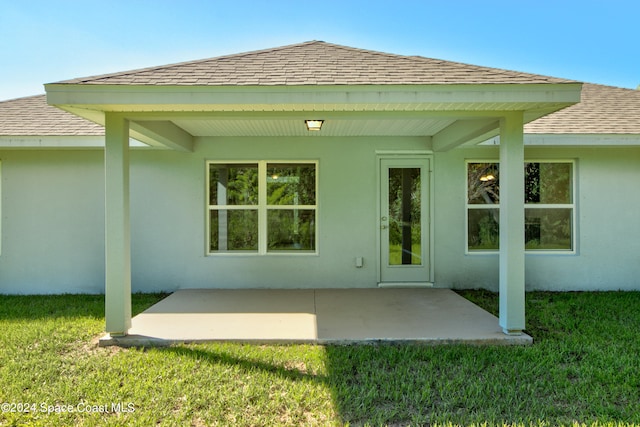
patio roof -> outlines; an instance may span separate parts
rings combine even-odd
[[[473,65],[416,56],[406,56],[361,49],[318,41],[309,41],[303,43],[218,57],[109,74],[74,79],[58,82],[65,84],[118,85],[242,86],[357,85],[412,85],[455,84],[524,84],[575,83],[575,81],[540,75]]]
[[[45,85],[49,103],[103,125],[106,113],[123,113],[142,142],[184,151],[192,151],[193,138],[201,136],[416,136],[431,138],[426,145],[436,151],[450,149],[459,144],[485,140],[496,132],[500,118],[508,111],[523,111],[525,123],[579,101],[581,84],[570,80],[412,56],[395,55],[315,41],[253,52],[64,81]],[[310,118],[326,120],[322,131],[311,134],[303,127],[303,121]]]

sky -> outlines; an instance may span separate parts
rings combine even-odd
[[[0,0],[0,100],[45,93],[43,84],[81,77],[263,49],[315,40],[403,55],[415,55],[635,89],[640,85],[640,0],[430,0],[414,1],[392,0],[291,1],[269,0]]]

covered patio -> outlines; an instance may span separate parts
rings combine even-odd
[[[132,325],[128,335],[120,337],[106,336],[100,340],[100,346],[164,346],[179,343],[230,341],[254,343],[301,343],[332,344],[408,342],[428,344],[472,344],[525,345],[534,342],[529,335],[505,335],[496,317],[449,289],[405,289],[311,289],[289,290],[224,290],[190,289],[179,290],[132,319]]]
[[[313,41],[306,43],[190,62],[46,84],[47,103],[105,126],[105,265],[106,331],[119,339],[173,340],[221,339],[330,342],[356,340],[465,340],[521,334],[525,326],[524,181],[524,124],[580,101],[581,84],[570,80],[410,56],[400,56]],[[452,191],[464,192],[463,180],[439,179],[435,157],[462,147],[473,146],[499,134],[500,189],[498,270],[499,320],[468,314],[476,309],[457,300],[443,301],[437,298],[454,293],[437,290],[378,290],[375,286],[418,284],[454,287],[454,282],[438,284],[435,252],[452,243],[451,234],[465,225],[439,226],[448,212],[438,206]],[[408,256],[397,266],[388,260],[391,216],[387,175],[391,169],[419,169],[420,197],[420,232],[416,242],[419,262]],[[272,206],[267,201],[267,166],[281,162],[311,162],[318,171],[311,202]],[[269,253],[269,211],[307,211],[315,230],[308,252]],[[211,162],[248,163],[262,177],[253,201],[242,204],[211,196],[210,185],[226,187],[226,178],[214,179],[210,169],[205,180],[201,169]],[[203,291],[179,292],[137,318],[131,319],[132,258],[138,261],[137,271],[148,277],[132,285],[174,278],[169,287],[236,288],[272,288],[268,291]],[[137,206],[157,206],[132,224],[130,137],[148,145],[146,171],[162,171],[152,183],[163,182],[164,188],[137,192]],[[242,211],[256,217],[248,257],[243,245],[214,247],[211,229],[229,233],[225,220],[218,221],[218,212]],[[150,243],[143,250],[132,246],[132,226]],[[323,123],[322,131],[305,129],[308,120]],[[403,208],[403,224],[411,224],[409,202]],[[403,241],[414,239],[409,226],[403,225]],[[294,289],[303,283],[309,290],[280,292],[274,289]],[[482,334],[470,332],[485,321],[487,326]],[[330,285],[344,290],[313,290]],[[452,260],[450,251],[440,262]],[[166,252],[149,255],[160,247]],[[461,238],[458,253],[466,246]],[[286,231],[297,235],[295,226]],[[402,181],[409,190],[409,178]]]

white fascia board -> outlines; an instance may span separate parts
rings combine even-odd
[[[640,145],[640,135],[630,134],[524,134],[524,144],[531,146],[635,146]],[[496,136],[478,145],[499,145],[500,141],[500,137]]]
[[[45,84],[48,103],[52,105],[83,108],[105,111],[213,111],[224,106],[257,110],[263,110],[269,106],[285,110],[291,106],[312,111],[329,106],[348,109],[355,105],[362,107],[394,104],[412,106],[416,109],[437,110],[495,109],[493,110],[560,108],[578,102],[580,98],[581,84],[577,83],[558,84],[410,85],[360,85],[356,86],[340,85],[316,86],[154,86],[71,84]]]
[[[104,136],[0,136],[0,149],[38,148],[39,149],[73,149],[96,148],[104,148]],[[130,140],[130,147],[135,148],[149,146],[132,138]]]

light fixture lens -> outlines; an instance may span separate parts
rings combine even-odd
[[[305,120],[305,123],[308,131],[320,131],[323,124],[324,120]]]

